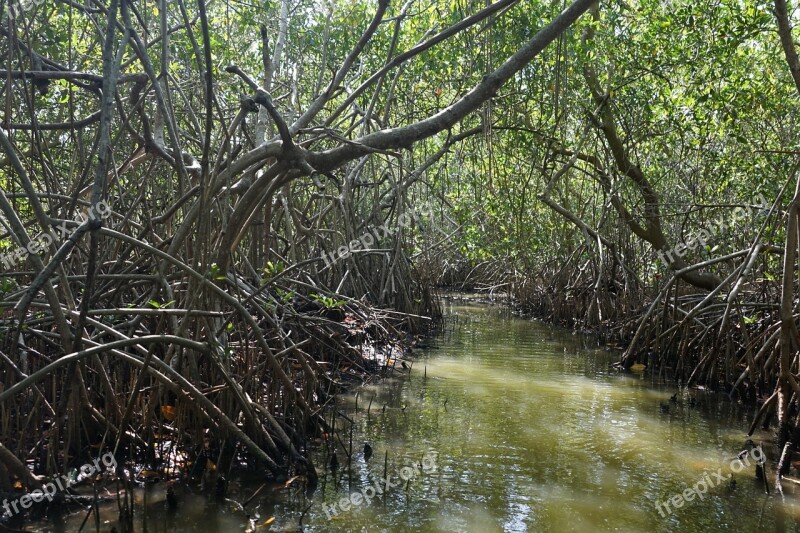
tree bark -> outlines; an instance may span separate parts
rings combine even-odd
[[[616,122],[610,103],[611,95],[603,91],[591,65],[585,65],[583,73],[595,103],[598,107],[600,118],[599,128],[605,138],[618,172],[629,179],[634,185],[644,202],[644,219],[642,224],[631,214],[608,182],[604,183],[609,194],[613,206],[635,235],[652,245],[673,271],[681,271],[691,265],[680,257],[675,257],[675,248],[670,245],[662,227],[659,196],[640,167],[632,162],[617,129]],[[722,281],[720,277],[713,273],[690,271],[681,274],[679,278],[698,288],[706,290],[714,290]],[[589,26],[585,31],[583,41],[591,41],[594,35],[593,27]],[[596,5],[593,10],[594,19],[599,22],[599,10]]]

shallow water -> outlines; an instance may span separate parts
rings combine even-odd
[[[515,317],[497,308],[448,305],[449,326],[437,349],[426,351],[414,364],[411,373],[361,388],[355,394],[341,399],[337,408],[353,422],[353,461],[348,469],[342,447],[338,449],[340,469],[322,475],[316,492],[309,499],[298,489],[267,490],[248,508],[259,516],[251,523],[240,510],[217,505],[201,495],[183,494],[178,512],[164,512],[163,489],[152,489],[147,517],[148,531],[246,531],[295,530],[302,516],[303,531],[428,531],[432,532],[557,531],[795,531],[799,512],[795,496],[765,496],[763,483],[753,477],[757,451],[747,457],[751,464],[733,476],[737,484],[733,488],[727,476],[740,467],[731,461],[742,448],[754,408],[741,406],[720,396],[692,389],[665,413],[660,407],[677,389],[656,384],[646,375],[620,375],[609,368],[620,354],[592,347],[591,339]],[[770,434],[754,435],[770,456],[767,466],[771,486],[774,475]],[[231,498],[244,501],[259,484],[234,484]],[[344,445],[349,447],[349,421],[338,417]],[[375,454],[366,462],[362,452],[364,442],[370,443]],[[395,486],[387,490],[379,479],[386,474]],[[699,494],[678,497],[687,487],[696,487]],[[276,518],[272,525],[252,528],[270,516]],[[316,458],[322,471],[324,449]],[[700,404],[691,408],[689,396]],[[347,497],[351,508],[340,504]],[[113,524],[104,520],[105,532]],[[719,470],[724,482],[713,476]]]

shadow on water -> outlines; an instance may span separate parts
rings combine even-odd
[[[201,496],[185,495],[177,512],[166,513],[161,490],[148,496],[148,531],[294,531],[302,514],[304,531],[477,531],[796,531],[800,512],[795,496],[765,496],[763,482],[754,479],[755,453],[746,456],[751,465],[734,474],[732,461],[744,447],[745,435],[755,408],[728,401],[718,395],[690,389],[670,401],[676,387],[651,383],[647,375],[620,375],[609,368],[620,354],[595,348],[591,339],[519,318],[493,307],[448,306],[449,325],[435,350],[424,351],[409,374],[398,375],[375,385],[367,385],[338,401],[341,442],[337,445],[338,469],[321,471],[319,489],[308,499],[299,487],[271,488],[258,498],[251,526],[241,510],[218,505]],[[769,455],[767,467],[771,485],[774,478],[771,436],[766,433],[752,437]],[[245,500],[258,484],[232,483],[232,499]],[[353,425],[353,458],[349,467],[346,458],[351,420]],[[316,465],[325,465],[324,449],[320,449]],[[274,515],[275,521],[268,525],[263,522]]]

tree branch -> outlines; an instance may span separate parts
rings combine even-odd
[[[308,162],[320,173],[328,172],[347,162],[367,154],[376,149],[385,150],[396,148],[407,148],[419,141],[432,136],[451,127],[482,106],[485,101],[495,96],[500,87],[511,79],[594,4],[595,0],[576,0],[498,68],[489,74],[476,86],[456,102],[432,116],[404,127],[386,129],[364,136],[357,140],[357,144],[349,144],[318,153],[308,153]]]

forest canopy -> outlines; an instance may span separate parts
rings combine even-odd
[[[319,409],[333,390],[332,368],[368,367],[360,350],[366,339],[390,342],[418,332],[437,314],[436,287],[465,287],[507,294],[528,311],[577,328],[592,328],[623,344],[622,368],[640,359],[667,366],[684,379],[733,390],[745,383],[770,397],[760,415],[777,409],[784,441],[793,428],[787,406],[798,399],[795,278],[798,238],[798,134],[800,66],[795,48],[797,10],[786,2],[613,0],[606,2],[317,0],[221,1],[0,1],[0,107],[0,286],[5,384],[0,400],[35,407],[36,425],[59,427],[50,445],[79,453],[82,423],[144,448],[156,406],[194,402],[193,421],[235,438],[274,473],[303,461],[305,438],[326,428]],[[26,449],[23,419],[1,422],[19,450]],[[86,411],[62,423],[55,413]]]

